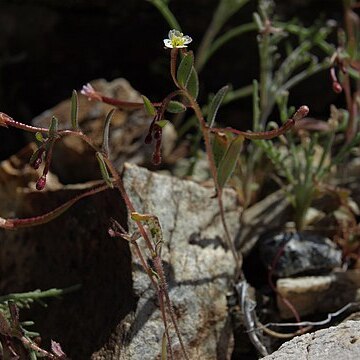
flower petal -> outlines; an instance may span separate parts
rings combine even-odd
[[[172,43],[170,39],[164,39],[163,41],[165,46],[168,48],[173,48],[173,47]]]
[[[183,37],[184,41],[184,44],[188,44],[192,42],[192,38],[191,37],[186,35],[186,36]]]

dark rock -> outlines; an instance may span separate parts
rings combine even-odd
[[[313,234],[303,233],[281,233],[274,236],[268,237],[259,242],[260,256],[262,261],[267,267],[274,266],[273,274],[279,277],[287,277],[302,274],[316,274],[328,272],[334,268],[341,265],[341,252],[330,239]]]

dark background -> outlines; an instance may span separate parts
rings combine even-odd
[[[164,51],[162,41],[170,28],[154,6],[145,0],[34,0],[22,1],[0,0],[0,110],[25,123],[29,123],[33,117],[70,96],[72,89],[80,89],[82,85],[96,78],[111,80],[117,77],[125,77],[135,89],[155,100],[159,99],[172,89],[168,68],[168,52]],[[258,78],[258,63],[256,35],[252,33],[236,39],[229,43],[209,61],[200,76],[201,86],[200,101],[207,93],[215,91],[225,84],[232,83],[235,88],[250,84],[253,78]],[[277,14],[283,21],[298,16],[305,24],[310,25],[319,17],[336,19],[341,24],[342,16],[342,0],[278,0],[277,5]],[[170,4],[185,32],[193,37],[192,49],[196,49],[217,4],[217,0],[172,0]],[[290,100],[294,106],[309,104],[312,116],[327,117],[330,102],[343,100],[333,94],[328,73],[315,76],[293,90]],[[248,129],[251,112],[251,100],[242,100],[224,110],[224,119],[234,127]],[[26,136],[17,130],[0,129],[0,159],[6,158],[24,145]],[[252,14],[256,9],[257,1],[252,0],[232,18],[226,27],[251,21]]]

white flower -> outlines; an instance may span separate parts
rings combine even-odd
[[[184,48],[188,46],[186,45],[192,42],[192,38],[186,35],[184,37],[184,34],[177,30],[173,29],[174,30],[170,30],[168,35],[168,39],[164,39],[164,45],[168,48]]]
[[[101,101],[102,99],[101,95],[95,91],[95,90],[90,83],[86,83],[88,84],[84,85],[81,91],[81,95],[82,94],[86,96],[87,96],[89,101],[93,100],[97,100]]]

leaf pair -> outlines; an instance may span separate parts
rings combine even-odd
[[[217,179],[219,187],[222,189],[231,176],[235,168],[237,161],[238,161],[244,140],[243,136],[239,135],[233,138],[231,133],[221,133],[215,132],[213,140],[213,151],[215,163],[217,170]]]
[[[177,81],[180,87],[186,89],[193,98],[196,99],[198,95],[199,91],[199,82],[197,73],[194,67],[194,57],[192,51],[184,54],[177,71]]]
[[[186,111],[186,106],[181,103],[181,102],[171,100],[168,104],[166,110],[167,111],[171,113],[180,113]],[[155,107],[149,99],[144,95],[142,95],[143,103],[144,101],[144,106],[145,110],[148,115],[148,116],[153,117],[155,116],[157,111]]]

